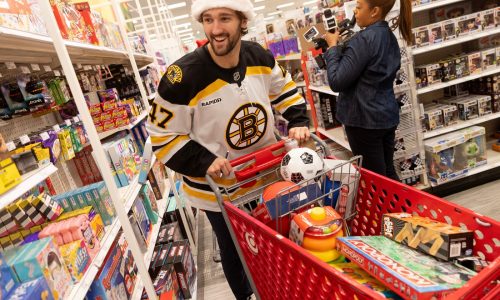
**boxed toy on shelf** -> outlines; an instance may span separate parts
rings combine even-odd
[[[485,127],[473,126],[468,128],[460,130],[426,140],[425,139],[426,162],[429,176],[432,183],[439,184],[464,176],[468,173],[470,169],[483,165],[487,163],[487,156],[485,136]]]

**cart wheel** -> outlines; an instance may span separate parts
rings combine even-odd
[[[213,260],[215,263],[219,263],[221,262],[220,249],[218,245],[217,238],[214,231],[212,231],[213,252]]]

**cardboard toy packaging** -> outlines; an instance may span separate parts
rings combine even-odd
[[[8,297],[11,292],[15,290],[18,285],[17,278],[14,272],[7,264],[6,260],[5,260],[3,255],[0,252],[0,292],[3,300],[4,299],[9,299],[9,297]]]
[[[15,300],[34,300],[38,299],[49,300],[54,300],[54,299],[45,279],[43,278],[39,278],[34,280],[24,283],[18,287],[9,295],[4,299]]]
[[[459,257],[471,255],[473,250],[473,232],[454,226],[427,218],[413,215],[406,213],[391,213],[383,215],[382,220],[383,224],[382,229],[382,235],[395,241],[440,259],[447,261]]]
[[[195,289],[194,285],[196,280],[196,268],[190,248],[188,240],[174,242],[174,246],[176,245],[178,248],[173,263],[179,286],[185,299],[190,299],[192,296]]]
[[[338,239],[340,250],[346,257],[398,294],[406,299],[419,300],[440,299],[466,284],[477,273],[449,262],[441,262],[432,257],[395,242],[383,236],[351,236]]]

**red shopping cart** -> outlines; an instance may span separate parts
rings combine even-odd
[[[235,172],[239,184],[228,188],[219,188],[208,175],[207,180],[214,191],[245,270],[250,280],[252,287],[258,298],[263,300],[290,299],[384,299],[381,295],[365,286],[349,278],[312,255],[279,233],[280,228],[272,229],[250,215],[251,203],[258,200],[264,188],[273,181],[267,181],[264,185],[257,187],[245,195],[234,199],[228,196],[228,191],[241,186],[252,186],[258,178],[278,172],[283,153],[275,154],[278,149],[283,147],[284,141],[231,162],[234,167],[253,161],[252,165],[244,170]],[[384,213],[401,212],[413,213],[474,231],[474,254],[493,262],[461,288],[446,296],[446,299],[500,299],[500,286],[497,282],[500,278],[500,223],[490,218],[478,214],[473,211],[361,168],[360,158],[355,158],[345,163],[318,175],[331,177],[334,172],[345,172],[346,167],[353,180],[346,183],[354,192],[351,211],[348,203],[338,202],[336,208],[345,204],[345,218],[349,225],[352,235],[380,235],[380,219]],[[322,202],[343,187],[339,187],[327,191],[323,190],[313,202]],[[326,145],[316,137],[314,137],[321,147],[323,154],[328,155]],[[289,194],[289,190],[283,190],[276,198]],[[296,210],[302,207],[300,203],[291,209]],[[278,211],[276,215],[280,216],[285,215]],[[300,186],[308,186],[301,181]],[[228,198],[232,201],[222,201]],[[281,226],[278,221],[275,226]]]

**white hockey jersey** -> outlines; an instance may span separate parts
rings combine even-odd
[[[225,69],[218,66],[211,58],[206,45],[186,55],[170,66],[159,84],[157,96],[152,105],[147,124],[154,151],[158,159],[175,171],[183,175],[182,191],[191,201],[193,206],[210,211],[220,211],[214,195],[204,178],[207,170],[216,157],[225,157],[227,152],[229,161],[275,143],[273,107],[289,121],[289,127],[308,126],[305,101],[299,93],[290,75],[274,59],[271,53],[264,49],[257,43],[242,41],[239,63],[235,68]],[[228,187],[236,182],[233,177],[215,180],[222,186]],[[231,198],[246,193],[243,189],[231,191]]]

